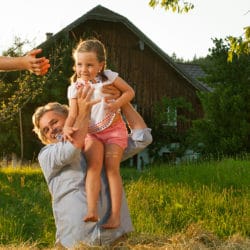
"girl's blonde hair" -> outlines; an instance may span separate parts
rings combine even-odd
[[[97,58],[98,62],[104,62],[104,66],[100,72],[99,73],[100,78],[101,76],[102,81],[106,81],[108,79],[106,75],[104,74],[104,70],[106,67],[106,51],[105,47],[102,42],[96,39],[88,39],[83,41],[82,42],[81,40],[77,46],[73,51],[73,58],[76,62],[77,53],[92,52],[96,53]],[[76,72],[72,75],[71,79],[71,83],[76,82],[77,78],[77,76]],[[74,69],[75,71],[75,67],[74,65]]]

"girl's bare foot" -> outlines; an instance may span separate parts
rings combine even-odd
[[[89,213],[84,217],[83,221],[84,219],[84,222],[97,222],[98,221],[98,217],[97,214],[93,213]]]
[[[101,226],[103,227],[101,228],[108,229],[112,229],[116,228],[120,226],[120,220],[119,216],[117,217],[111,215],[107,222]]]

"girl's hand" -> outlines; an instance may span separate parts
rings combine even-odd
[[[77,129],[73,127],[70,127],[64,126],[63,131],[63,141],[67,141],[67,140],[71,142],[73,141],[72,135]]]

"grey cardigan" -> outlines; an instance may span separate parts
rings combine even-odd
[[[56,228],[56,243],[59,243],[65,247],[70,248],[75,246],[80,243],[91,245],[108,245],[124,234],[133,231],[133,227],[129,213],[124,191],[123,192],[121,211],[121,224],[119,228],[110,230],[101,228],[101,225],[106,221],[109,216],[110,206],[110,198],[108,184],[104,170],[102,170],[101,179],[101,189],[98,204],[98,211],[101,221],[84,223],[83,218],[87,211],[87,204],[85,188],[86,162],[81,150],[76,148],[69,142],[58,142],[58,143],[47,145],[39,153],[38,159],[50,191],[52,198],[52,205]],[[152,142],[151,130],[148,128],[140,130],[135,130],[129,137],[128,147],[125,152],[123,159],[126,159],[142,150]]]

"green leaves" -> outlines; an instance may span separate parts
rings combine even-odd
[[[160,101],[155,104],[153,108],[153,118],[151,122],[150,126],[152,130],[154,141],[149,147],[149,154],[156,160],[163,160],[161,158],[157,159],[158,154],[163,147],[172,143],[181,142],[185,142],[185,132],[177,130],[178,126],[184,126],[190,123],[190,115],[193,111],[193,107],[188,101],[181,97],[171,99],[164,96]],[[179,154],[181,155],[184,148],[184,144],[180,147],[171,149],[175,154]]]
[[[204,146],[201,152],[207,155],[211,154],[215,156],[221,155],[235,155],[250,151],[250,143],[249,139],[250,129],[249,119],[250,107],[249,101],[250,97],[250,92],[249,88],[250,84],[250,56],[242,53],[239,57],[233,56],[233,60],[230,64],[227,60],[228,53],[230,46],[230,42],[226,39],[213,39],[215,47],[210,50],[211,54],[208,57],[204,68],[206,72],[206,82],[214,90],[210,93],[203,93],[199,94],[205,114],[204,119],[193,122],[192,135],[190,141],[197,145],[202,142]]]
[[[230,42],[230,47],[228,53],[228,59],[227,57],[228,62],[232,62],[233,58],[234,55],[238,55],[236,56],[238,57],[243,54],[250,54],[250,26],[244,28],[244,37],[237,38],[232,36],[228,37],[228,41]]]
[[[16,72],[0,73],[0,79],[1,83],[0,88],[0,122],[11,120],[17,115],[20,109],[21,109],[38,95],[42,92],[45,83],[47,78],[47,76],[42,77],[38,77],[32,74],[27,71],[20,72],[16,71]],[[15,36],[14,44],[7,50],[2,53],[6,56],[10,56],[14,57],[23,55],[23,46],[30,42],[26,41],[21,41],[21,39]]]
[[[4,95],[2,98],[0,106],[0,122],[5,121],[11,119],[17,114],[19,109],[23,108],[26,104],[32,100],[38,95],[42,92],[46,77],[44,77],[40,78],[39,84],[34,80],[34,76],[33,76],[29,73],[24,72],[20,77],[19,77],[10,84],[12,84],[16,86],[16,90],[15,90],[11,93],[8,94],[10,95]],[[9,84],[5,84],[6,87]]]
[[[160,5],[160,7],[165,9],[167,11],[172,10],[173,12],[182,13],[186,13],[193,9],[194,7],[194,5],[192,3],[180,0],[160,0],[162,1],[154,0],[150,0],[149,5],[150,7],[154,8],[159,5]]]

